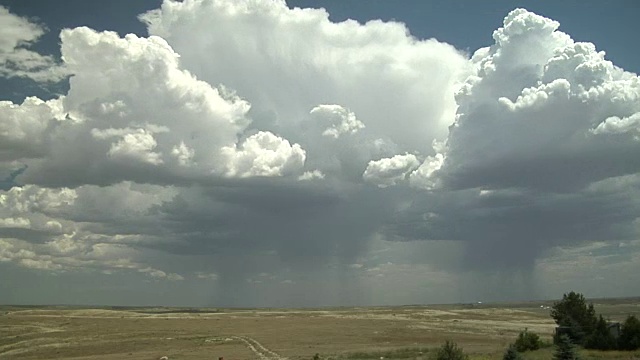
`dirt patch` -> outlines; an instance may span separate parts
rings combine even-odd
[[[221,309],[202,311],[167,309],[127,308],[123,309],[25,308],[14,307],[0,315],[0,359],[149,359],[158,359],[163,356],[173,359],[215,359],[223,355],[227,359],[295,360],[312,358],[315,353],[335,357],[352,352],[392,351],[396,349],[426,349],[439,346],[447,339],[454,340],[471,353],[488,358],[500,357],[506,345],[514,340],[518,332],[526,328],[542,335],[543,339],[550,339],[555,326],[547,311],[541,311],[538,305],[527,304],[527,307],[498,307],[466,308],[462,306],[408,307],[296,310],[237,310]],[[633,303],[609,304],[596,306],[597,311],[613,318],[640,313],[640,307]]]

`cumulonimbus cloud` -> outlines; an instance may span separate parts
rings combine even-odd
[[[359,280],[344,269],[370,273],[430,265],[455,274],[469,270],[532,269],[548,249],[597,241],[631,241],[638,236],[638,215],[640,209],[638,120],[640,92],[638,76],[613,65],[593,44],[574,42],[554,21],[518,8],[507,15],[491,46],[477,50],[470,59],[449,44],[413,38],[401,22],[333,23],[323,9],[289,9],[283,1],[165,1],[161,8],[142,15],[151,36],[124,35],[81,27],[61,31],[62,65],[72,74],[68,94],[46,101],[31,96],[19,104],[0,101],[0,174],[6,178],[0,191],[0,260],[43,271],[93,271],[107,274],[134,272],[156,280],[189,280],[214,282],[230,298],[266,280],[311,292],[314,286],[304,287],[304,275],[317,284],[322,277],[348,287]],[[392,240],[438,242],[433,253],[390,260],[388,249],[369,251],[372,242]],[[293,282],[291,274],[303,274]]]
[[[430,190],[441,189],[437,207],[423,202],[410,210],[416,218],[402,226],[408,237],[460,239],[468,244],[467,267],[475,269],[532,266],[536,258],[553,246],[606,239],[610,241],[626,241],[638,236],[635,211],[639,207],[637,182],[640,169],[637,114],[640,110],[640,80],[637,75],[616,67],[590,43],[576,42],[558,29],[560,23],[521,9],[516,9],[508,14],[502,27],[494,32],[494,45],[476,51],[471,60],[476,73],[469,77],[455,97],[459,107],[446,142],[438,144],[437,155],[427,157],[422,166],[410,175],[412,185]]]

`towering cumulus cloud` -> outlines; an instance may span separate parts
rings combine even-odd
[[[453,188],[485,187],[489,189],[507,187],[524,187],[539,190],[574,190],[598,180],[637,173],[640,168],[640,160],[636,155],[640,150],[637,134],[640,105],[640,82],[636,74],[626,72],[605,59],[603,52],[598,52],[593,44],[575,42],[567,35],[557,30],[559,23],[520,9],[512,12],[506,17],[503,27],[494,32],[495,45],[477,51],[472,59],[477,71],[466,82],[456,97],[459,108],[443,154],[446,159],[440,171],[429,175],[445,177],[448,185]]]
[[[179,55],[162,39],[157,37],[141,38],[131,35],[121,38],[116,34],[108,32],[98,33],[86,27],[63,31],[61,35],[63,59],[68,70],[73,73],[68,95],[44,104],[30,98],[21,105],[5,104],[4,110],[9,113],[25,113],[27,107],[41,106],[40,113],[48,110],[50,114],[41,117],[39,132],[29,137],[21,137],[27,148],[31,142],[48,143],[41,157],[27,162],[29,170],[24,173],[24,181],[54,185],[85,184],[107,184],[128,180],[144,183],[170,183],[182,178],[209,178],[213,176],[278,176],[285,170],[294,173],[303,167],[305,155],[301,147],[269,132],[252,135],[238,144],[239,138],[251,121],[246,115],[251,105],[235,95],[227,94],[198,79],[179,66]],[[22,122],[12,130],[21,133]],[[78,146],[85,151],[78,152]]]
[[[466,300],[482,289],[472,286],[481,282],[488,296],[519,281],[524,284],[504,296],[545,295],[535,292],[536,281],[560,286],[577,278],[568,268],[583,269],[592,264],[630,284],[640,261],[640,82],[637,76],[613,65],[593,44],[574,42],[554,21],[521,9],[510,12],[493,36],[495,43],[470,56],[434,39],[418,40],[400,22],[332,22],[324,9],[291,9],[282,0],[166,0],[159,9],[140,15],[149,32],[148,38],[80,27],[60,32],[62,64],[24,48],[42,34],[43,28],[0,8],[0,15],[15,25],[0,45],[0,76],[28,76],[39,81],[50,70],[70,74],[68,93],[46,101],[32,96],[19,103],[0,101],[0,264],[27,275],[33,272],[57,274],[52,284],[76,277],[116,279],[140,302],[154,301],[144,295],[171,288],[170,301],[183,304],[296,305]],[[552,284],[547,275],[561,269],[568,275]],[[18,63],[17,55],[36,60]],[[452,282],[462,285],[455,291],[448,290]],[[406,281],[411,290],[397,288]]]

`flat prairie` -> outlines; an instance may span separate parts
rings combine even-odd
[[[505,348],[525,329],[535,332],[545,341],[550,342],[555,326],[549,314],[551,302],[511,303],[303,309],[245,309],[138,307],[102,307],[96,308],[53,306],[0,306],[0,359],[129,359],[134,360],[151,359],[219,359],[311,359],[316,354],[325,359],[428,359],[431,351],[447,340],[455,341],[474,359],[501,359]],[[620,321],[630,314],[640,315],[640,298],[594,300],[598,313],[613,321]],[[640,352],[582,353],[584,358],[640,359]],[[551,359],[551,348],[525,354],[525,359]]]

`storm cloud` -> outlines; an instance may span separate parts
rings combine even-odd
[[[21,103],[0,101],[0,175],[6,178],[0,194],[0,263],[20,275],[27,270],[85,283],[88,278],[119,280],[133,303],[150,303],[154,291],[171,292],[165,303],[198,305],[281,306],[467,301],[480,298],[496,300],[545,296],[574,281],[578,274],[569,270],[565,278],[553,278],[554,269],[600,267],[599,278],[616,273],[630,287],[640,262],[640,78],[614,65],[592,43],[576,42],[559,30],[560,23],[519,8],[509,13],[493,35],[494,43],[470,55],[442,41],[415,39],[401,22],[332,22],[324,9],[291,9],[282,1],[166,0],[159,9],[139,15],[148,28],[148,38],[81,27],[60,32],[62,63],[45,65],[71,75],[67,94],[47,100],[29,96]],[[31,28],[33,33],[1,48],[5,60],[25,51],[19,45],[38,39],[41,27],[0,8],[16,29]],[[114,295],[105,296],[103,288],[80,302],[127,302]],[[579,282],[589,291],[597,288],[592,279]],[[136,281],[145,286],[135,294]],[[15,290],[17,300],[28,296]]]

